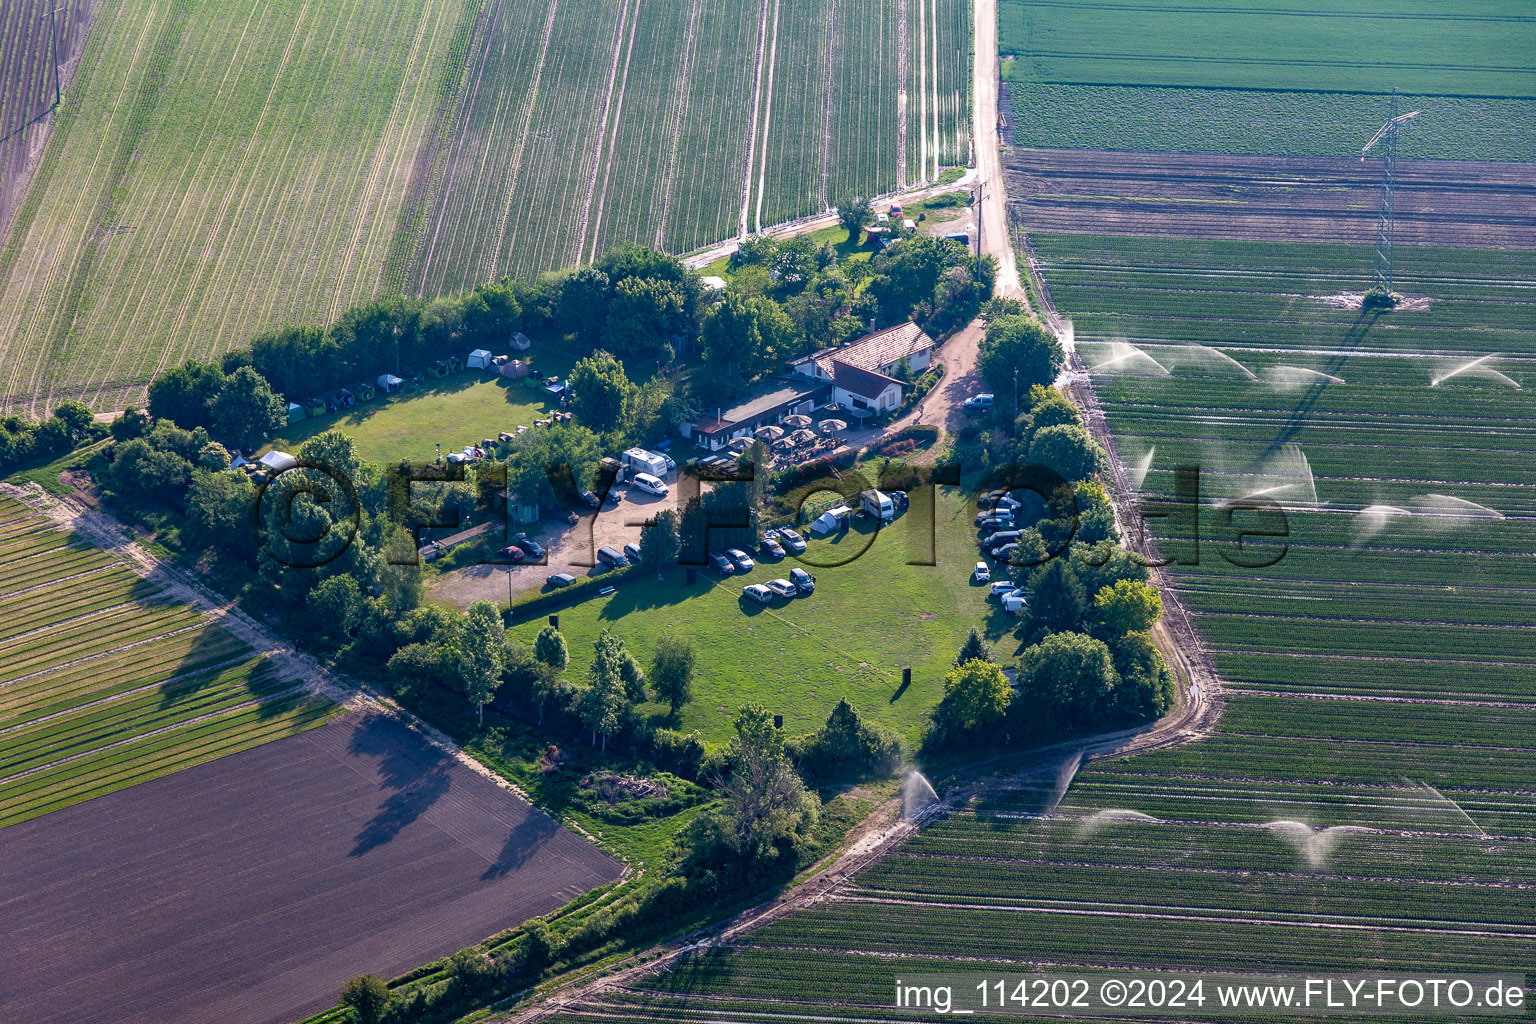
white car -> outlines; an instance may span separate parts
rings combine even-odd
[[[1018,589],[1015,583],[1007,579],[991,582],[988,595],[994,598],[998,598],[1011,593]]]
[[[1015,590],[1001,596],[1000,602],[1005,612],[1016,615],[1021,614],[1028,603],[1028,595],[1022,590]]]
[[[766,586],[762,584],[750,584],[743,588],[743,596],[764,605],[771,603],[774,597],[773,592]]]
[[[976,561],[973,573],[973,580],[978,583],[989,582],[991,578],[990,573],[990,569],[985,561]]]

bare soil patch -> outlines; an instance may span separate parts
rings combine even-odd
[[[1012,219],[1026,231],[1368,244],[1374,242],[1382,169],[1381,160],[1298,158],[1079,150],[1016,149],[1008,152],[1005,172]],[[1536,249],[1536,164],[1402,160],[1397,164],[1395,239],[1398,243]]]
[[[282,1024],[329,1007],[345,979],[367,971],[390,977],[560,906],[582,892],[620,877],[622,865],[386,715],[356,711],[331,724],[0,831],[0,902],[12,941],[0,954],[0,1019],[38,1024]]]

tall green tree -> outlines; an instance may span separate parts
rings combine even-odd
[[[610,353],[601,350],[577,362],[569,376],[572,410],[583,423],[595,431],[602,432],[625,429],[630,423],[638,390],[628,377],[622,364]]]
[[[991,652],[980,632],[977,628],[972,627],[969,632],[953,663],[957,667],[971,661],[991,662]]]
[[[844,230],[848,232],[850,242],[856,244],[861,229],[873,219],[873,210],[871,202],[866,197],[850,196],[839,201],[836,208],[839,221]]]
[[[1012,694],[1007,678],[998,666],[979,660],[971,660],[954,668],[946,675],[944,683],[944,698],[953,721],[963,732],[976,733],[1001,720],[1008,709]]]
[[[654,646],[650,675],[651,686],[657,697],[668,704],[671,717],[675,718],[680,710],[691,698],[696,659],[694,647],[688,640],[671,629],[657,636]]]
[[[673,510],[669,509],[658,513],[656,517],[642,526],[639,545],[641,565],[660,574],[676,564],[681,552],[680,527],[680,516]]]
[[[1051,635],[1025,651],[1020,657],[1018,679],[1020,699],[1025,702],[1023,710],[1035,711],[1048,719],[1077,724],[1092,724],[1112,706],[1114,689],[1120,681],[1110,653],[1104,641],[1079,633],[1063,632]]]
[[[534,642],[533,655],[540,662],[556,672],[564,671],[568,663],[568,648],[562,632],[554,625],[545,625],[537,634]]]
[[[462,685],[482,724],[484,707],[492,701],[501,683],[505,665],[504,626],[499,609],[491,602],[481,600],[471,605],[458,637],[456,653],[457,670]]]
[[[988,324],[978,358],[978,370],[990,390],[998,396],[998,404],[1011,416],[1021,411],[1013,406],[1015,393],[1021,404],[1034,385],[1048,386],[1053,383],[1064,360],[1062,349],[1055,337],[1034,319],[1016,315],[1004,315]]]
[[[1101,589],[1094,597],[1094,616],[1107,634],[1112,635],[1147,631],[1162,613],[1162,600],[1159,593],[1144,582],[1131,580],[1121,580]]]
[[[148,411],[152,417],[168,419],[186,428],[212,426],[211,407],[224,382],[224,374],[218,364],[189,360],[180,366],[162,373],[151,382],[148,389]]]
[[[1032,463],[1049,467],[1068,480],[1083,480],[1102,470],[1107,463],[1107,458],[1102,448],[1083,427],[1075,425],[1057,425],[1045,427],[1034,432],[1029,447],[1029,458]]]
[[[211,405],[211,425],[219,438],[240,447],[255,447],[271,433],[279,429],[286,421],[285,407],[280,397],[273,392],[266,379],[251,367],[242,367],[226,378]]]
[[[350,1009],[356,1024],[381,1024],[393,1000],[392,994],[384,980],[376,975],[357,975],[343,986],[340,995],[340,1003]]]
[[[816,819],[818,809],[815,795],[808,792],[786,755],[780,731],[774,728],[770,715],[760,705],[750,704],[741,707],[734,721],[737,736],[730,752],[731,774],[721,789],[736,848],[750,859],[773,857],[785,841],[791,841]]]
[[[704,321],[701,337],[702,354],[710,381],[739,394],[753,380],[778,368],[793,354],[796,336],[793,323],[779,304],[764,296],[747,297],[729,293],[724,300],[711,307]]]

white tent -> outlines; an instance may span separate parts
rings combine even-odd
[[[701,285],[708,290],[713,291],[723,291],[727,288],[727,283],[723,278],[716,276],[705,276],[700,279]]]
[[[530,338],[522,332],[517,332],[513,337],[511,343],[512,348],[519,351],[525,351],[529,349],[532,343]]]
[[[490,351],[483,349],[476,349],[469,354],[466,366],[471,369],[484,369],[489,368],[492,364],[492,355]]]
[[[390,373],[380,374],[376,381],[376,385],[377,389],[385,393],[390,393],[398,389],[403,383],[403,379]]]
[[[274,473],[287,471],[298,466],[298,460],[288,453],[274,450],[266,453],[260,457],[259,462],[266,470]]]
[[[847,515],[851,514],[851,510],[846,506],[839,506],[823,513],[811,524],[810,528],[812,532],[818,535],[825,535],[833,532],[840,528]]]

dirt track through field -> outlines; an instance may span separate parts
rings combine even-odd
[[[1026,230],[1039,232],[1192,237],[1370,244],[1374,242],[1381,180],[1380,160],[1259,157],[1199,154],[1023,149],[1010,152],[1005,170],[1012,211]],[[1400,244],[1436,244],[1469,247],[1536,248],[1536,164],[1400,160],[1395,177],[1395,239]]]

